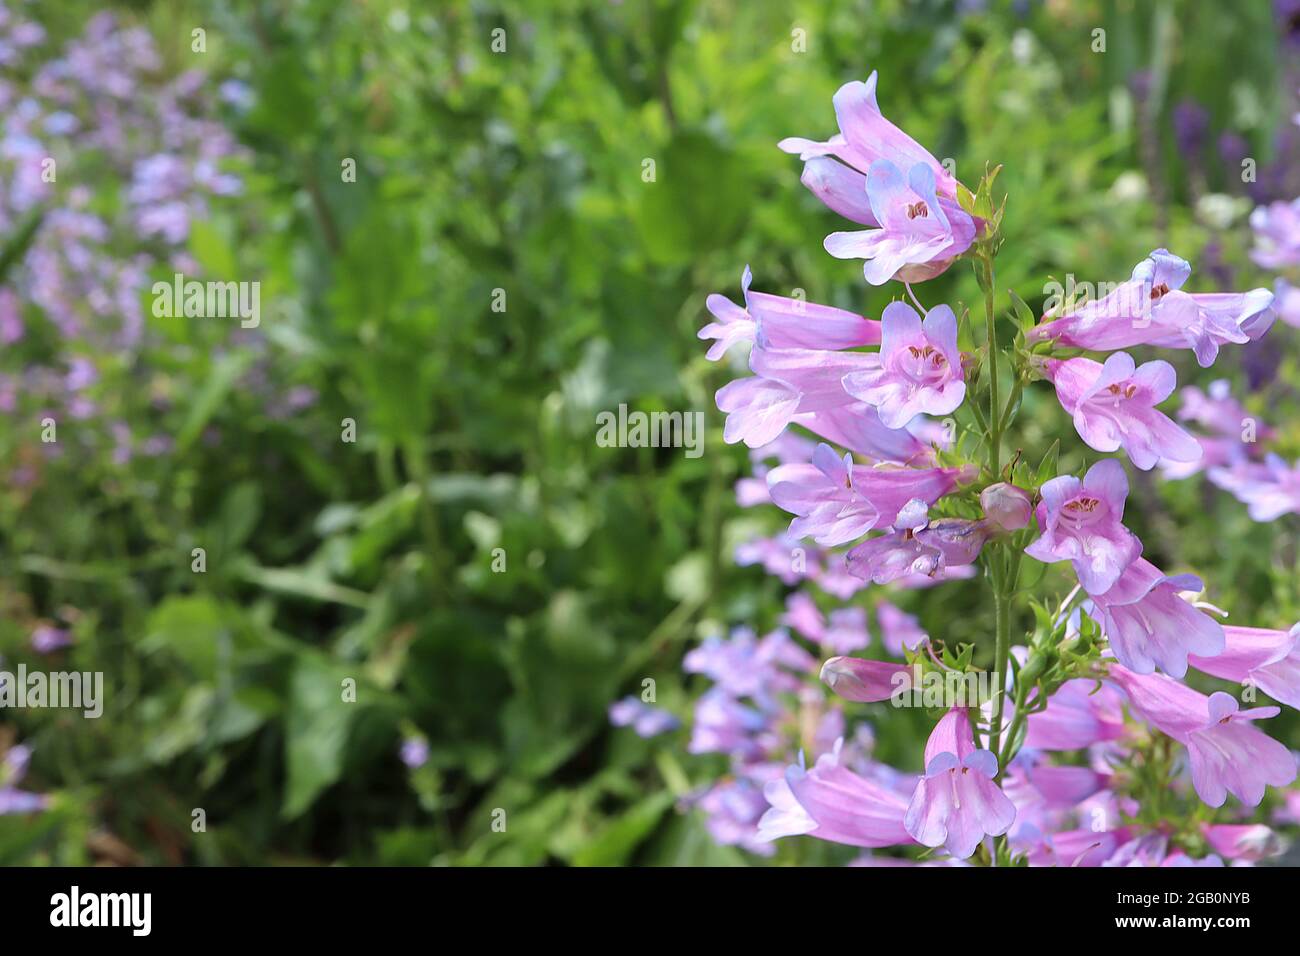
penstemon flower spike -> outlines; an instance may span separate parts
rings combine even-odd
[[[1020,331],[1008,342],[998,335],[996,265],[1006,201],[993,195],[997,166],[971,190],[878,109],[874,72],[865,83],[847,83],[833,98],[840,132],[824,142],[790,137],[778,145],[804,160],[802,182],[832,210],[869,229],[827,236],[824,248],[835,257],[865,259],[866,292],[897,281],[895,300],[860,314],[754,291],[748,266],[742,278],[743,305],[710,295],[709,359],[748,345],[751,372],[717,391],[727,441],[749,445],[755,473],[736,487],[742,505],[771,504],[793,516],[786,536],[752,543],[737,553],[794,586],[782,622],[817,647],[814,655],[783,629],[760,639],[744,628],[689,653],[685,666],[715,682],[697,705],[690,749],[728,753],[733,775],[691,799],[706,812],[715,839],[770,854],[772,841],[803,836],[875,850],[892,847],[914,861],[1030,865],[1216,865],[1275,852],[1277,840],[1263,824],[1218,823],[1198,806],[1221,808],[1230,794],[1247,807],[1296,778],[1296,759],[1257,725],[1278,707],[1247,707],[1223,692],[1206,696],[1183,683],[1189,669],[1264,690],[1286,706],[1300,707],[1300,625],[1279,629],[1222,625],[1195,575],[1167,573],[1143,557],[1143,542],[1123,524],[1129,484],[1125,465],[1182,476],[1202,468],[1246,498],[1247,468],[1284,468],[1231,459],[1157,408],[1176,390],[1175,368],[1161,358],[1138,364],[1125,348],[1190,349],[1201,366],[1213,365],[1222,347],[1263,337],[1276,317],[1271,291],[1188,293],[1189,262],[1158,248],[1111,294],[1078,306],[1068,303],[1040,321],[1011,293]],[[974,574],[981,568],[991,606],[982,638],[950,647],[882,595]],[[1083,475],[1057,474],[1057,442],[1036,468],[1005,449],[1025,390],[1041,379],[1053,387],[1061,409],[1060,440],[1075,432],[1086,448],[1120,457],[1095,460]],[[890,706],[924,706],[935,723],[914,775],[876,760],[870,729],[843,702],[888,722]],[[969,259],[983,299],[980,318],[967,318],[912,287],[948,269],[957,258]],[[1212,399],[1188,389],[1178,419],[1227,432],[1238,412],[1218,384]],[[1290,208],[1256,216],[1262,258],[1273,262],[1281,243],[1270,231]],[[984,342],[971,353],[958,351],[959,326],[983,320]],[[1152,815],[1171,793],[1187,808],[1182,818]],[[969,422],[962,440],[934,419],[956,415]],[[877,611],[882,641],[871,642],[866,607]],[[1056,597],[1043,584],[1051,573],[1065,579]],[[1018,638],[1029,611],[1035,626]]]

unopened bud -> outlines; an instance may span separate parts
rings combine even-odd
[[[1005,531],[1014,531],[1026,527],[1033,517],[1033,509],[1031,499],[1027,492],[1003,481],[989,486],[981,492],[980,503],[988,519]]]

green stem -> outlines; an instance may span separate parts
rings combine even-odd
[[[995,479],[1000,471],[1002,412],[999,401],[998,360],[998,351],[996,325],[994,307],[994,275],[991,252],[985,251],[983,256],[986,328],[987,334],[987,355],[989,366],[990,395],[988,420],[990,429],[989,453],[990,457],[990,470]]]

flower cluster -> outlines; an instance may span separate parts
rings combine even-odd
[[[82,35],[53,51],[43,28],[7,5],[0,5],[0,102],[5,114],[0,134],[0,230],[21,253],[0,290],[0,340],[11,364],[0,372],[0,411],[15,412],[21,400],[28,410],[71,420],[104,419],[103,434],[116,464],[137,455],[155,456],[168,450],[171,441],[164,435],[135,436],[101,384],[109,354],[135,354],[147,340],[145,296],[158,271],[198,271],[189,249],[192,224],[208,219],[215,201],[243,190],[237,170],[247,155],[226,125],[214,116],[215,104],[206,75],[194,70],[169,79],[162,71],[162,58],[147,30],[121,26],[111,13],[100,13],[88,21]],[[34,483],[39,461],[15,464],[9,477],[19,487]],[[51,354],[45,344],[47,323],[56,334],[59,347]],[[38,452],[55,457],[60,446],[48,442]],[[101,190],[87,181],[96,176]]]
[[[885,600],[876,603],[886,659],[845,656],[867,645],[865,610],[855,605],[824,613],[806,591],[791,595],[783,623],[819,646],[821,666],[782,629],[760,638],[744,628],[690,652],[686,668],[715,682],[696,707],[691,750],[730,754],[735,775],[702,797],[715,837],[760,851],[772,840],[799,834],[864,848],[920,846],[946,860],[1045,865],[1187,865],[1258,859],[1278,846],[1268,827],[1167,810],[1171,800],[1222,808],[1229,794],[1249,807],[1296,778],[1296,757],[1258,727],[1278,706],[1243,707],[1228,693],[1203,694],[1185,683],[1189,668],[1295,707],[1300,700],[1299,626],[1284,630],[1224,625],[1199,597],[1202,581],[1156,567],[1124,520],[1130,485],[1121,457],[1098,460],[1081,475],[1057,474],[1055,445],[1035,470],[1018,454],[1004,464],[1001,449],[1027,386],[1048,381],[1083,443],[1099,453],[1121,453],[1136,469],[1186,473],[1205,467],[1225,487],[1230,469],[1268,467],[1216,443],[1227,429],[1226,395],[1185,392],[1180,420],[1209,428],[1211,437],[1197,437],[1159,408],[1177,388],[1175,368],[1162,358],[1138,363],[1131,348],[1189,350],[1201,367],[1213,366],[1222,349],[1260,339],[1277,316],[1273,291],[1188,292],[1191,265],[1159,248],[1100,299],[1063,303],[1038,323],[1017,298],[1015,342],[998,343],[994,271],[1004,207],[993,203],[994,169],[973,190],[880,112],[874,72],[865,83],[848,83],[833,98],[840,131],[824,142],[792,137],[779,146],[804,160],[802,181],[828,208],[870,229],[827,236],[824,248],[838,258],[861,258],[871,287],[903,282],[909,301],[890,301],[876,318],[753,290],[750,269],[742,277],[743,304],[710,295],[709,359],[747,345],[750,373],[717,391],[726,441],[748,444],[756,473],[736,486],[741,505],[774,504],[793,518],[785,535],[752,544],[737,559],[762,564],[788,584],[809,580],[843,601],[873,587],[937,582],[982,571],[994,598],[989,640],[953,647]],[[931,709],[936,721],[914,775],[877,763],[846,730],[842,707],[822,704],[803,679],[814,670],[838,698],[878,706],[923,674],[949,680],[991,675],[993,690]],[[985,299],[981,348],[969,313],[941,304],[925,309],[911,286],[939,275],[959,259],[970,259]],[[1024,558],[1072,571],[1064,600],[1031,603],[1036,626],[1013,647]],[[1256,224],[1268,263],[1300,255],[1291,206]],[[1009,395],[999,387],[999,362],[1013,372]]]

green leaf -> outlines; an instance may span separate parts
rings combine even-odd
[[[229,395],[234,385],[250,363],[251,357],[245,353],[239,352],[224,356],[213,365],[206,381],[190,406],[176,437],[176,453],[180,454],[188,450]]]
[[[196,219],[191,223],[189,247],[203,274],[212,280],[229,281],[234,280],[238,269],[234,253],[229,243],[212,221],[203,219]]]
[[[44,206],[36,206],[28,212],[0,251],[0,282],[4,281],[10,270],[23,256],[34,240],[43,221],[46,211]]]
[[[1013,304],[1020,330],[1027,331],[1035,326],[1036,320],[1032,311],[1028,306],[1014,290],[1008,289],[1008,294]]]
[[[293,819],[303,813],[325,789],[337,781],[343,770],[345,748],[354,713],[361,704],[345,702],[343,698],[343,679],[354,676],[312,655],[298,660],[291,677],[285,733],[286,769],[287,775],[281,812],[282,818]]]
[[[1035,485],[1040,486],[1046,481],[1056,476],[1060,444],[1059,438],[1053,442],[1043,457],[1037,469]]]
[[[615,866],[624,864],[640,843],[656,828],[666,811],[672,806],[673,796],[665,791],[650,795],[628,809],[613,823],[592,839],[573,856],[571,862],[576,866]]]

